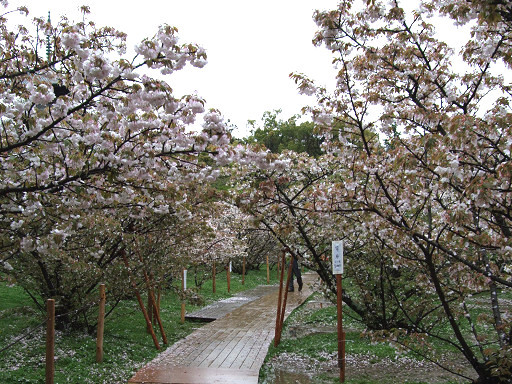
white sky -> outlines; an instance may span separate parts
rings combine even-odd
[[[165,79],[179,95],[195,93],[206,99],[208,108],[218,108],[230,122],[239,128],[233,133],[238,136],[249,134],[245,124],[250,119],[259,121],[264,112],[282,108],[281,118],[285,119],[300,112],[301,107],[314,102],[313,98],[297,94],[295,83],[287,76],[292,72],[305,73],[322,85],[333,84],[334,78],[331,53],[326,49],[314,47],[311,42],[317,28],[312,19],[314,9],[334,9],[339,0],[259,0],[255,1],[239,0],[100,0],[9,0],[10,8],[20,5],[27,5],[31,17],[46,17],[50,10],[53,23],[65,14],[70,20],[81,20],[78,10],[80,5],[89,5],[91,9],[90,19],[100,26],[112,26],[128,34],[128,49],[145,37],[153,36],[158,26],[165,23],[178,27],[181,42],[194,42],[204,47],[208,56],[208,63],[203,69],[187,68]]]

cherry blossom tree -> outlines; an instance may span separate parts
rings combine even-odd
[[[415,272],[417,287],[436,296],[432,306],[437,309],[413,332],[390,334],[390,338],[418,351],[430,342],[426,335],[446,344],[461,354],[475,370],[478,383],[509,383],[512,364],[512,315],[507,300],[512,286],[510,192],[511,173],[510,88],[504,77],[510,70],[510,42],[511,12],[508,2],[462,1],[421,1],[416,9],[401,1],[368,1],[358,8],[352,1],[341,1],[337,10],[315,13],[315,19],[320,27],[314,41],[332,50],[338,70],[335,92],[329,93],[302,75],[293,75],[302,92],[318,95],[318,107],[309,109],[325,133],[326,149],[340,162],[336,174],[339,182],[330,186],[330,195],[335,197],[323,210],[340,215],[368,214],[367,235],[379,239],[389,251],[387,256],[398,268]],[[458,48],[443,40],[455,32],[459,35],[468,34],[464,45]],[[436,25],[450,25],[451,33],[437,34]],[[450,329],[449,336],[442,331],[443,327]]]
[[[256,230],[269,234],[279,241],[281,248],[286,247],[292,250],[300,259],[301,264],[312,270],[316,271],[324,284],[325,291],[335,302],[336,298],[336,282],[331,270],[330,253],[332,240],[345,240],[345,285],[343,300],[353,311],[358,319],[372,330],[390,330],[396,328],[414,330],[424,319],[433,297],[413,284],[417,272],[394,264],[388,247],[383,240],[371,234],[367,224],[371,219],[371,215],[362,211],[344,215],[333,213],[337,199],[330,192],[336,189],[339,163],[337,158],[329,155],[318,158],[288,152],[281,155],[287,158],[287,167],[280,171],[274,169],[266,170],[244,169],[246,179],[253,183],[252,189],[243,183],[240,187],[238,201],[243,208],[253,216],[252,224]],[[274,258],[281,253],[275,251]]]
[[[76,300],[81,301],[100,279],[110,275],[114,282],[127,275],[118,259],[125,251],[136,261],[133,237],[165,230],[159,223],[174,224],[166,246],[179,237],[176,232],[192,227],[193,206],[189,201],[195,183],[212,183],[219,172],[217,168],[229,162],[232,152],[229,146],[230,138],[221,115],[215,110],[205,111],[205,101],[196,95],[176,96],[168,82],[159,79],[164,77],[170,81],[177,71],[188,65],[203,67],[206,63],[206,53],[202,48],[193,44],[179,42],[176,29],[166,25],[160,27],[154,37],[146,39],[136,46],[136,57],[125,57],[125,35],[109,27],[101,28],[87,20],[88,8],[83,6],[84,21],[75,24],[63,17],[56,26],[36,17],[31,24],[10,28],[9,11],[0,16],[0,243],[1,248],[0,267],[26,284],[26,288],[45,297],[68,298],[57,305],[63,312],[78,307]],[[202,131],[190,129],[201,113],[205,116]],[[2,1],[2,9],[8,2]],[[17,10],[29,13],[25,8]]]
[[[266,230],[262,228],[254,228],[249,225],[243,230],[247,240],[247,257],[246,270],[259,270],[262,265],[266,265],[267,259],[268,258],[269,267],[272,268],[276,265],[281,254],[281,250],[282,248],[274,236]]]
[[[196,273],[196,285],[200,288],[206,278],[212,278],[213,268],[213,264],[215,264],[216,271],[227,269],[230,263],[236,263],[241,265],[243,257],[247,256],[247,239],[244,233],[247,217],[235,206],[227,202],[228,199],[224,196],[217,196],[214,198],[211,197],[202,204],[204,210],[207,210],[208,214],[203,217],[202,225],[205,230],[201,232],[195,232],[193,241],[189,243],[189,248],[193,248],[191,254],[193,257],[183,259],[188,261],[188,266],[193,268]],[[194,216],[194,220],[201,220],[201,217]]]

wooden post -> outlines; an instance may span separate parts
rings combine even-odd
[[[147,308],[148,314],[150,321],[151,327],[148,323],[147,328],[147,332],[148,334],[151,333],[150,327],[151,328],[155,321],[154,311],[153,304],[151,298],[150,290],[148,287],[147,292]]]
[[[181,316],[180,318],[181,324],[184,324],[185,320],[186,310],[186,305],[184,301],[182,301],[181,306]]]
[[[281,315],[282,293],[283,289],[284,269],[281,269],[280,282],[279,288],[278,305],[276,317],[276,326],[275,331],[274,346],[276,347],[279,345],[281,336],[280,323]],[[282,257],[284,263],[285,257],[285,250],[282,251]],[[279,265],[279,259],[278,261],[278,265]],[[278,266],[278,271],[279,271],[279,267]]]
[[[338,365],[340,369],[340,382],[343,383],[345,379],[345,367],[346,363],[345,356],[345,333],[343,330],[342,298],[342,286],[343,264],[343,241],[332,241],[332,273],[336,276],[337,296],[337,319],[338,327],[337,325],[338,341]]]
[[[281,278],[280,277],[280,273],[281,275],[280,271],[281,261],[279,257],[278,256],[277,265],[277,279]]]
[[[286,308],[288,292],[288,288],[290,283],[293,265],[293,262],[294,256],[290,251],[289,249],[286,250],[291,254],[290,262],[285,289],[284,290],[284,296],[282,308],[281,312],[280,327],[280,334],[282,329],[282,328],[284,321],[284,317]],[[286,264],[284,258],[282,268],[284,271],[284,268]]]
[[[100,295],[99,310],[97,330],[96,351],[96,362],[100,364],[103,360],[103,351],[104,329],[105,307],[106,298],[105,289],[105,284],[100,284],[99,291],[100,289]]]
[[[158,311],[160,311],[161,305],[161,287],[162,286],[158,285],[158,290],[157,303]]]
[[[246,258],[247,257],[243,256],[243,260],[242,277],[242,285],[244,285],[245,279],[245,272],[246,262]]]
[[[342,384],[345,380],[345,333],[343,330],[342,302],[342,274],[336,274],[337,292],[337,311],[338,325],[337,329],[338,333],[338,365],[340,369],[340,381]]]
[[[148,314],[149,322],[147,326],[148,333],[154,332],[153,329],[153,324],[156,320],[159,326],[163,341],[164,344],[168,344],[167,338],[164,330],[159,311],[154,294],[152,287],[151,281],[147,272],[144,266],[144,261],[140,252],[137,250],[139,260],[143,267],[143,272],[148,292]],[[137,244],[138,247],[138,241]]]
[[[266,261],[267,275],[267,284],[271,283],[270,282],[270,271],[269,260],[269,256],[267,253],[266,257]]]
[[[163,342],[165,344],[169,344],[163,326],[160,315],[159,310],[154,293],[151,287],[151,283],[148,274],[144,269],[145,282],[146,281],[148,292],[148,300],[151,304],[151,308],[147,310],[149,311],[148,316],[150,321],[148,325],[153,331],[153,323],[156,317],[157,324],[158,323]],[[140,258],[140,259],[142,263],[142,258]]]
[[[47,299],[47,321],[46,344],[46,384],[53,384],[54,382],[55,367],[54,360],[55,334],[55,299]]]
[[[216,293],[216,275],[215,260],[213,260],[212,280],[212,292],[215,293]]]
[[[122,255],[124,263],[128,270],[129,274],[130,281],[135,293],[140,307],[143,313],[147,326],[151,328],[151,335],[155,346],[157,350],[161,350],[157,339],[147,312],[145,307],[141,296],[137,288],[133,275],[130,270],[125,251]]]

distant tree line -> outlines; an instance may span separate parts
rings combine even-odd
[[[255,120],[249,120],[249,124],[253,128],[249,137],[244,141],[249,144],[259,144],[265,146],[271,153],[280,153],[286,150],[291,150],[298,153],[306,153],[311,156],[318,157],[323,153],[321,147],[323,139],[320,135],[315,132],[315,124],[309,121],[299,122],[300,115],[295,115],[284,121],[278,117],[282,110],[278,109],[271,112],[269,111],[265,112],[262,117],[262,125],[258,125]]]

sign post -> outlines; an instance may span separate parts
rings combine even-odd
[[[183,268],[182,273],[182,294],[183,296],[181,306],[181,323],[182,325],[185,321],[186,309],[185,292],[187,288],[187,270]]]
[[[230,260],[227,269],[227,287],[228,293],[230,293],[230,289],[231,277],[232,265]]]
[[[337,293],[337,312],[338,328],[337,326],[338,334],[338,365],[340,369],[340,381],[342,384],[345,380],[345,333],[343,330],[342,299],[342,285],[343,263],[343,241],[332,241],[332,269],[333,273],[336,277]]]

